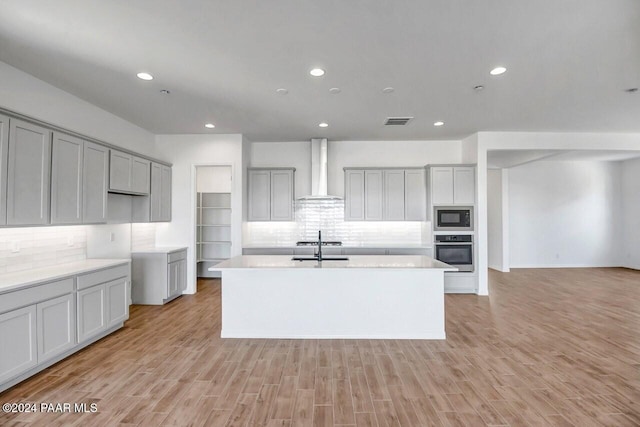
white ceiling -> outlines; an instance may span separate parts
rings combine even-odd
[[[295,141],[321,136],[336,140],[458,139],[478,131],[597,131],[640,132],[640,93],[628,94],[623,89],[640,86],[640,0],[445,0],[252,0],[117,0],[90,2],[83,0],[1,0],[0,5],[0,60],[16,67],[157,134],[188,133],[243,133],[253,141]],[[415,116],[407,127],[383,127],[387,116]],[[487,72],[498,64],[508,67],[507,73],[495,78]],[[312,78],[307,72],[317,65],[327,70],[323,78]],[[135,74],[145,70],[156,76],[152,82],[140,81]],[[290,91],[285,97],[274,92],[282,86]],[[337,96],[327,92],[332,86],[343,89]],[[216,123],[214,131],[203,128],[206,121]],[[388,85],[396,89],[389,95],[381,92]],[[324,120],[331,125],[324,130],[316,126]],[[474,85],[485,85],[483,92],[473,92]],[[437,119],[446,122],[444,127],[432,127]],[[171,95],[160,95],[161,88],[171,90]]]

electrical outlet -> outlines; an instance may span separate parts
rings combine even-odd
[[[74,237],[73,235],[69,235],[67,238],[67,244],[69,247],[73,247],[74,245]]]
[[[115,240],[115,234],[114,232],[110,232],[110,242],[114,242]]]
[[[20,242],[18,241],[12,241],[11,246],[11,251],[12,253],[16,253],[20,252]]]

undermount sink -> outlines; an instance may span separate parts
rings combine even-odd
[[[291,259],[294,261],[318,261],[318,257],[308,256],[295,256]],[[322,261],[348,261],[349,259],[350,258],[346,257],[326,256],[322,258]]]

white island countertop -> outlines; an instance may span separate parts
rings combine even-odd
[[[366,255],[349,255],[347,261],[330,261],[326,260],[321,263],[314,261],[293,261],[291,255],[244,255],[234,257],[209,268],[209,271],[221,271],[231,269],[289,268],[298,269],[370,269],[374,268],[391,269],[430,269],[446,271],[457,271],[457,268],[439,261],[427,256],[383,255],[378,256]],[[330,257],[334,255],[326,255]]]

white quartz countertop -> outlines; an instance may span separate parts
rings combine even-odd
[[[371,249],[428,249],[433,248],[433,244],[346,244],[338,246],[323,246],[323,248],[341,248],[350,249],[354,248]],[[243,249],[298,249],[308,247],[315,247],[313,246],[298,246],[294,244],[290,245],[243,245]]]
[[[371,256],[360,255],[356,256],[348,256],[348,261],[324,261],[320,264],[316,261],[293,261],[291,255],[272,255],[268,256],[258,255],[245,255],[233,257],[209,268],[209,271],[218,271],[227,269],[276,268],[314,269],[321,268],[339,269],[344,268],[377,268],[400,269],[436,269],[446,271],[458,271],[456,268],[427,256],[397,256],[393,255]]]
[[[130,259],[85,259],[85,260],[51,266],[4,274],[0,275],[0,293],[11,291],[19,288],[64,278],[95,270],[112,267],[130,262]]]
[[[187,249],[187,247],[177,246],[161,246],[157,247],[153,247],[143,248],[137,249],[132,251],[132,253],[171,253]]]

